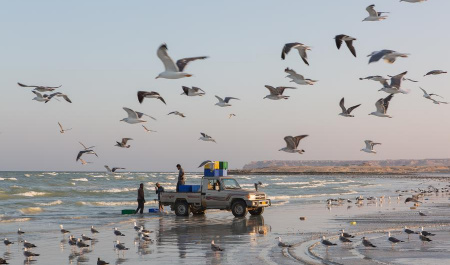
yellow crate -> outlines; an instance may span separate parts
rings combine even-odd
[[[219,169],[219,161],[213,161],[213,163],[209,163],[204,166],[205,169],[209,169],[211,170],[215,169]]]

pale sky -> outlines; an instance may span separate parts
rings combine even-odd
[[[229,161],[231,168],[241,168],[245,163],[256,160],[293,160],[435,158],[450,157],[450,126],[448,120],[450,105],[436,105],[423,98],[419,86],[450,99],[449,75],[422,77],[427,72],[435,69],[450,70],[450,37],[448,33],[450,0],[432,0],[417,4],[401,3],[397,0],[295,1],[117,1],[5,1],[0,4],[1,46],[0,55],[0,85],[2,89],[0,100],[0,170],[76,170],[103,171],[103,165],[126,167],[129,171],[174,171],[178,162],[187,170],[193,170],[205,159]],[[407,70],[409,78],[416,79],[421,83],[403,82],[403,87],[412,91],[407,95],[396,95],[392,100],[388,112],[395,118],[389,119],[367,116],[375,109],[374,102],[388,94],[376,91],[382,87],[379,83],[357,79],[370,75],[394,75]],[[164,68],[155,53],[161,43],[167,43],[172,59],[208,55],[209,59],[191,63],[184,69],[194,77],[176,80],[154,79]],[[292,85],[284,72],[287,66],[308,78],[320,80],[313,86],[302,86],[285,92],[291,99],[283,101],[262,100],[269,92],[263,85],[281,86]],[[42,85],[62,85],[59,91],[67,93],[74,103],[52,101],[46,104],[30,100],[34,97],[30,89],[17,86],[17,82]],[[145,126],[159,132],[147,135],[140,125],[131,125],[118,121],[127,116],[121,107],[128,107],[156,117],[157,121],[149,121]],[[412,54],[406,59],[400,58],[393,66],[381,61],[368,66],[367,54],[380,49],[389,49]],[[290,53],[284,62],[280,57],[282,46],[288,42],[299,42],[312,46],[309,56],[310,67],[302,62],[296,51]],[[284,136],[310,134],[300,145],[307,152],[301,156],[277,151],[285,145]],[[95,146],[100,157],[88,156],[83,158],[95,163],[84,167],[74,161],[81,146],[76,141]],[[345,46],[337,50],[333,39],[336,34],[345,34],[358,38],[354,43],[358,56],[354,58]],[[378,11],[389,11],[389,18],[381,22],[361,22],[367,15],[365,8],[374,2]],[[158,91],[166,100],[167,106],[154,99],[146,99],[141,106],[136,97],[137,90]],[[354,112],[355,118],[339,117],[339,100],[344,96],[348,106],[362,103]],[[180,95],[182,85],[199,87],[207,91],[204,97],[186,97]],[[375,156],[360,151],[366,138],[381,143]],[[241,98],[228,108],[216,107],[215,95]],[[124,137],[132,137],[130,150],[114,147],[115,141]],[[216,138],[217,144],[199,141],[200,131]],[[59,134],[58,121],[72,130],[63,135]],[[176,110],[185,113],[186,119],[166,114]],[[228,120],[228,113],[234,113],[238,116]]]

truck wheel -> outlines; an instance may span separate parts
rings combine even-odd
[[[247,206],[245,202],[243,201],[237,201],[233,203],[231,208],[232,212],[235,217],[245,217],[247,213]]]
[[[250,214],[255,216],[262,215],[264,211],[264,207],[261,207],[257,208],[253,210],[249,210],[249,212]]]
[[[187,202],[185,201],[180,201],[175,203],[175,212],[177,216],[189,216],[190,212],[190,208]]]

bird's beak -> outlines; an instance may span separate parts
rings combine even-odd
[[[184,76],[189,77],[193,76],[191,75],[193,74],[187,74]]]

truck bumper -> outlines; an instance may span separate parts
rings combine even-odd
[[[250,207],[266,207],[271,206],[271,200],[269,199],[265,200],[259,200],[251,201],[247,201],[247,206]]]

